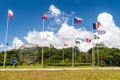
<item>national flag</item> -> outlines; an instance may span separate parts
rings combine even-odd
[[[42,17],[43,20],[47,19],[47,14],[44,14]]]
[[[78,45],[80,44],[80,41],[75,41],[75,44]]]
[[[13,17],[13,12],[10,10],[8,10],[8,16],[9,18],[13,18],[14,16]]]
[[[93,29],[98,29],[101,25],[101,23],[99,22],[95,22],[97,23],[93,23]]]
[[[39,45],[37,44],[34,45],[36,46],[34,47],[39,48]]]
[[[64,46],[68,46],[68,44],[66,43],[64,43]]]
[[[96,35],[94,35],[94,39],[100,39],[100,37]]]
[[[86,42],[91,42],[91,39],[90,38],[86,38]]]
[[[107,33],[103,30],[98,30],[98,33],[99,35]]]
[[[77,24],[82,22],[82,19],[77,17],[74,18],[74,23]]]

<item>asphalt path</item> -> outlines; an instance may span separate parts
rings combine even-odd
[[[6,68],[0,69],[0,71],[34,71],[32,70],[37,71],[43,71],[41,70],[49,71],[53,71],[66,70],[120,70],[120,67],[109,67],[107,68],[37,68],[33,69],[27,68]]]

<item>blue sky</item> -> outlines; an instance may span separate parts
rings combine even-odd
[[[83,21],[81,24],[77,25],[75,25],[75,28],[78,28],[84,26],[85,29],[86,27],[86,30],[91,31],[92,25],[92,23],[97,21],[97,18],[100,13],[105,12],[109,13],[112,15],[116,25],[119,26],[120,26],[120,16],[119,18],[120,10],[119,8],[120,2],[119,0],[48,0],[50,1],[46,0],[0,0],[0,42],[4,44],[5,38],[5,36],[7,16],[8,9],[11,9],[14,13],[14,19],[10,19],[9,22],[8,42],[11,46],[14,38],[14,37],[18,37],[20,39],[25,43],[28,42],[23,38],[29,33],[27,32],[35,30],[41,32],[42,30],[42,21],[41,17],[44,12],[48,12],[51,5],[53,5],[57,8],[62,12],[63,12],[67,15],[69,15],[73,12],[74,12],[74,16],[75,16],[79,17],[83,19]],[[52,20],[52,23],[56,23],[53,20],[53,18],[50,18],[46,20],[45,25],[45,30],[50,31],[52,31],[47,27],[57,28],[53,32],[57,33],[58,31],[61,27],[62,23],[61,24],[51,24],[51,22]],[[67,24],[70,26],[71,26],[71,20],[70,16],[68,18]]]

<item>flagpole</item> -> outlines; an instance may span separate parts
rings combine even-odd
[[[64,42],[63,44],[63,64],[64,62]]]
[[[97,63],[99,67],[99,56],[98,45],[98,37],[97,39],[97,46],[96,44],[97,48]]]
[[[95,66],[95,60],[94,47],[94,38],[93,27],[92,28],[92,34],[93,32],[92,39],[92,66]]]
[[[75,57],[74,58],[76,64],[76,46],[75,48]]]
[[[74,67],[74,27],[73,28],[73,41],[72,54],[72,67]],[[72,16],[72,26],[74,26],[73,24],[74,20]]]
[[[42,68],[44,64],[43,63],[44,51],[44,18],[43,20],[43,32],[42,30],[43,34],[42,47],[42,58],[41,62]]]
[[[87,62],[87,51],[86,53],[86,64]],[[86,43],[86,49],[87,47],[87,41]]]
[[[51,44],[48,45],[50,45],[49,48],[49,64],[50,62],[50,54],[51,48]]]
[[[7,48],[7,44],[6,46],[7,42],[8,30],[9,18],[8,16],[7,19],[7,23],[6,32],[5,43],[4,47],[5,46],[4,56],[4,60],[3,67],[7,66],[6,65],[6,58],[7,50],[6,52]]]

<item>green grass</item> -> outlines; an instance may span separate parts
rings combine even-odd
[[[38,65],[24,65],[20,66],[16,66],[15,68],[43,68],[42,66]],[[44,68],[73,68],[72,66],[44,66]],[[74,66],[74,68],[100,68],[99,66]],[[5,68],[12,68],[14,67],[12,66],[6,66]],[[4,68],[3,66],[0,66],[0,69],[4,69]]]
[[[120,70],[63,70],[61,71],[0,71],[0,80],[120,80]]]

